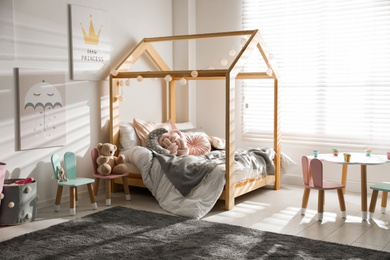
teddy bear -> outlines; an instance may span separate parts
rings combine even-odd
[[[102,175],[108,175],[112,173],[117,174],[121,174],[129,171],[125,163],[125,159],[124,155],[114,156],[116,149],[117,151],[117,146],[110,143],[99,143],[97,147],[97,149],[99,153],[99,155],[96,161],[98,165],[97,172],[101,174]]]

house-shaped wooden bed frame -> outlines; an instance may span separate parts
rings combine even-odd
[[[124,79],[136,78],[141,75],[144,78],[165,78],[168,74],[173,78],[169,83],[168,103],[169,117],[173,122],[176,122],[176,81],[184,78],[187,80],[205,80],[216,79],[225,80],[226,84],[226,109],[225,118],[226,160],[226,182],[224,190],[220,198],[225,200],[225,207],[228,211],[235,206],[234,198],[269,184],[274,184],[274,190],[280,189],[281,153],[281,137],[279,119],[278,101],[279,93],[277,69],[274,64],[270,62],[268,55],[265,51],[263,38],[257,30],[250,30],[248,31],[240,31],[172,36],[166,37],[144,38],[128,55],[116,68],[110,75],[110,133],[111,137],[110,142],[119,146],[119,80]],[[274,144],[275,155],[274,159],[275,169],[275,175],[269,175],[264,178],[251,179],[236,183],[234,173],[235,169],[234,162],[235,140],[235,79],[274,79]],[[192,40],[212,38],[221,38],[223,37],[247,37],[248,39],[227,69],[203,70],[197,70],[198,74],[196,78],[191,75],[192,70],[171,70],[151,44],[155,42]],[[257,49],[259,51],[268,69],[266,72],[241,72],[242,69],[249,55]],[[151,59],[159,69],[158,71],[146,71],[128,72],[131,67],[143,53],[147,53]],[[130,174],[128,179],[129,185],[145,187],[142,181],[140,174]],[[121,183],[119,179],[117,183]]]

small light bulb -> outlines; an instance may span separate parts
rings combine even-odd
[[[273,73],[273,71],[270,67],[268,70],[267,68],[266,74],[271,77]]]
[[[229,52],[230,57],[231,56],[235,56],[236,52],[234,49],[231,49]]]
[[[123,86],[124,84],[124,83],[121,79],[119,82],[119,86]]]
[[[194,69],[191,73],[191,75],[194,79],[195,78],[198,76],[198,72],[195,70]]]
[[[226,66],[228,62],[227,59],[221,59],[220,63],[222,64],[220,65]]]
[[[184,77],[180,79],[180,83],[181,85],[185,85],[187,81]]]
[[[242,45],[243,45],[248,41],[244,38],[241,38],[240,43]]]
[[[167,74],[169,75],[166,75],[164,79],[166,80],[164,81],[170,82],[172,79],[171,75]]]
[[[129,85],[131,84],[129,79],[128,78],[125,82],[126,87],[127,86],[131,86]]]
[[[115,76],[119,75],[118,74],[118,72],[119,71],[116,70],[112,71],[112,75]]]
[[[137,75],[137,80],[138,82],[142,82],[143,80],[143,78],[140,74],[138,77]]]

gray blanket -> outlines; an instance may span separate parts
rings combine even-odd
[[[184,197],[188,195],[194,187],[195,187],[202,181],[205,176],[209,173],[217,166],[217,162],[209,160],[203,155],[199,156],[187,155],[182,156],[178,156],[162,154],[154,153],[158,160],[161,166],[162,170],[171,182],[176,188]]]
[[[200,183],[217,165],[225,163],[225,150],[220,151],[213,151],[205,155],[193,156],[195,155],[179,156],[160,154],[153,152],[154,156],[157,157],[163,171],[167,177],[181,194],[185,197],[190,193],[192,189],[199,185]],[[236,168],[251,170],[255,170],[259,172],[259,174],[275,174],[275,168],[272,160],[273,156],[272,150],[268,149],[251,149],[249,150],[241,150],[235,152],[235,162]]]

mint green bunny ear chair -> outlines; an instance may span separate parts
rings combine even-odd
[[[57,192],[55,204],[55,211],[59,211],[61,202],[63,187],[69,187],[70,199],[70,214],[75,216],[76,212],[76,203],[78,199],[77,192],[77,187],[84,185],[88,185],[87,186],[89,193],[92,209],[97,209],[97,205],[96,200],[94,193],[93,187],[94,179],[90,178],[77,177],[76,164],[76,155],[72,152],[67,152],[64,156],[65,173],[67,178],[67,181],[57,181]],[[59,169],[61,166],[60,157],[56,154],[51,155],[51,161],[55,178],[59,180]]]

